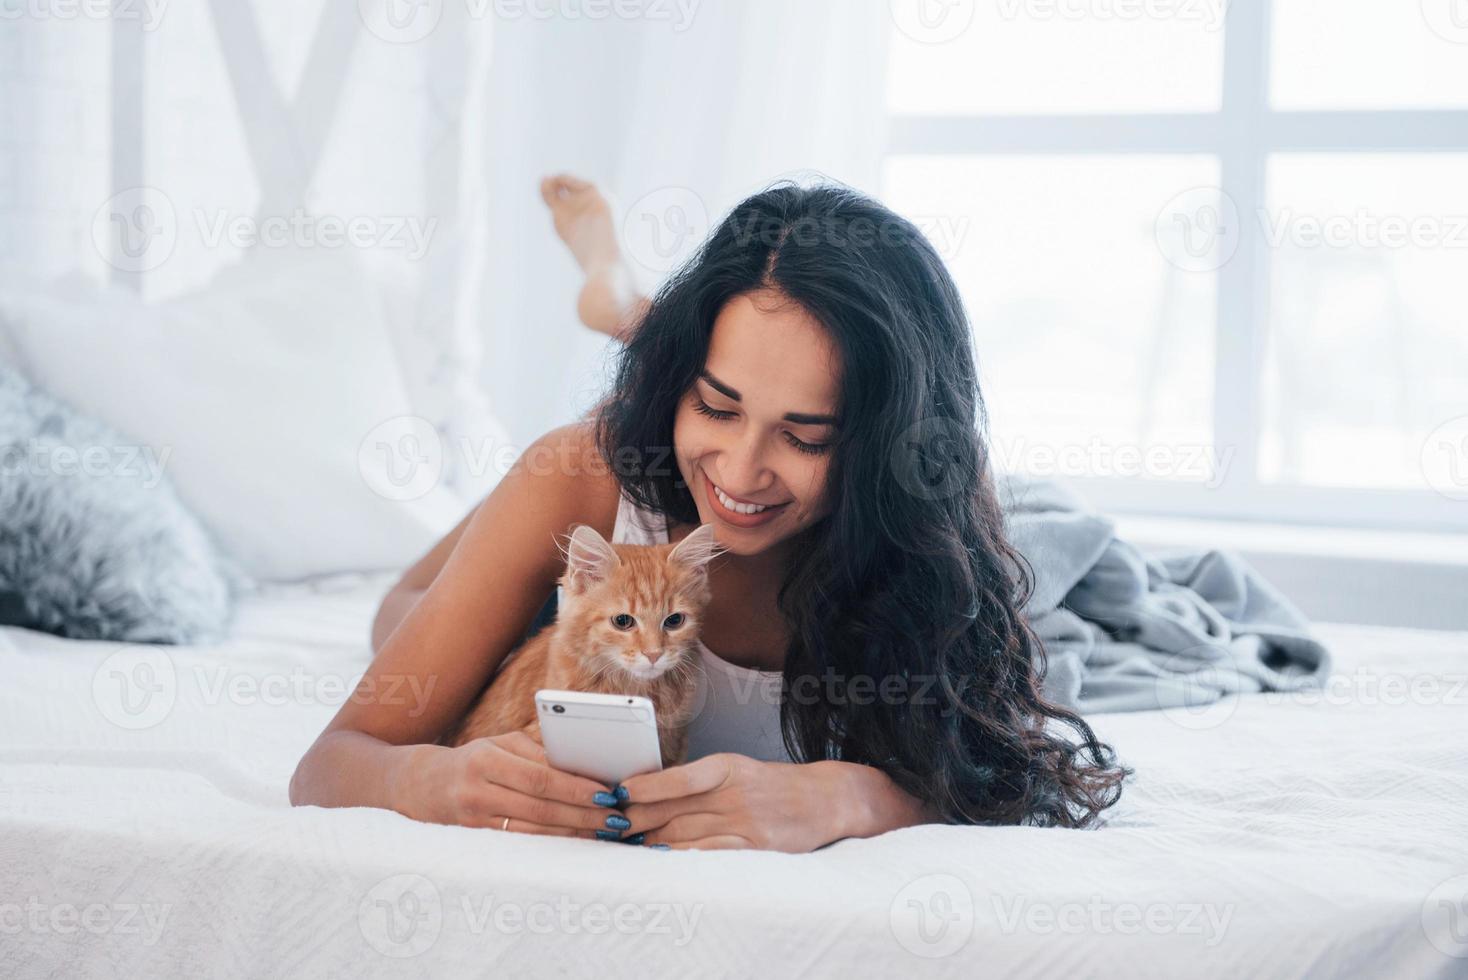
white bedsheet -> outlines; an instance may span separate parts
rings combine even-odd
[[[1315,703],[1256,695],[1193,715],[1152,712],[1091,719],[1139,773],[1102,831],[925,827],[839,844],[812,855],[674,852],[420,824],[387,810],[289,808],[285,789],[294,765],[365,667],[367,627],[386,578],[347,578],[255,596],[241,607],[234,640],[219,648],[144,648],[65,641],[13,629],[0,632],[0,976],[23,977],[598,975],[602,976],[885,975],[1468,977],[1468,635],[1321,626],[1338,659],[1336,681]]]

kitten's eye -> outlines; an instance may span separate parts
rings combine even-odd
[[[635,624],[635,618],[628,614],[623,613],[612,617],[610,622],[619,630],[630,630]]]
[[[669,630],[676,629],[684,624],[685,616],[681,613],[675,613],[667,616],[663,623],[663,628]]]

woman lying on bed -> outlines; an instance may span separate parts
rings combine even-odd
[[[349,699],[300,763],[290,787],[294,804],[384,806],[425,821],[589,837],[611,828],[633,842],[672,847],[754,847],[803,853],[837,840],[933,822],[1085,826],[1118,799],[1126,771],[1080,717],[1042,698],[1043,651],[1021,616],[1030,574],[1005,540],[983,433],[984,414],[965,312],[941,260],[913,224],[846,188],[779,186],[740,203],[689,264],[649,301],[629,293],[606,202],[591,184],[557,177],[542,188],[560,232],[588,275],[578,310],[588,325],[626,340],[613,390],[590,419],[544,434],[465,521],[408,571],[384,601],[374,626],[375,658],[362,684],[384,691],[393,677],[416,676],[432,696],[425,706]],[[685,764],[628,779],[617,801],[593,781],[549,768],[538,745],[523,733],[482,739],[454,748],[440,744],[527,630],[566,567],[556,538],[580,522],[616,542],[623,496],[664,524],[671,542],[710,522],[725,553],[708,570],[711,594],[701,639],[731,673],[782,672],[787,696],[730,698],[720,705],[720,732]],[[730,519],[720,493],[772,510],[758,525]]]

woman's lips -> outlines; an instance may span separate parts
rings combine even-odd
[[[729,509],[720,501],[713,484],[705,474],[706,497],[716,516],[722,521],[735,527],[750,528],[760,526],[774,519],[790,503],[768,506],[765,510],[752,514],[742,514]]]

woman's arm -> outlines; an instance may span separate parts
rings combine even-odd
[[[615,480],[601,465],[585,422],[553,431],[530,446],[496,488],[457,529],[406,574],[400,588],[422,588],[422,595],[405,606],[396,624],[386,623],[376,656],[354,692],[303,757],[290,783],[292,803],[331,806],[384,806],[421,819],[468,823],[484,818],[515,816],[515,830],[544,826],[589,834],[607,814],[592,804],[596,784],[549,769],[531,740],[486,739],[455,749],[433,744],[461,717],[531,621],[561,573],[563,558],[554,538],[575,522],[585,522],[610,535],[618,498]],[[402,691],[429,691],[424,699],[400,697]]]
[[[898,828],[941,821],[918,801],[904,792],[884,773],[874,767],[833,760],[800,764],[761,762],[741,755],[725,753],[707,756],[692,763],[630,778],[623,784],[629,800],[624,812],[632,825],[626,832],[648,845],[663,844],[675,848],[755,848],[803,853],[847,837],[870,837]]]
[[[434,547],[407,570],[382,600],[372,626],[371,645],[374,653],[380,650],[392,632],[428,589],[446,563],[480,506],[476,504],[453,530],[448,532]]]

